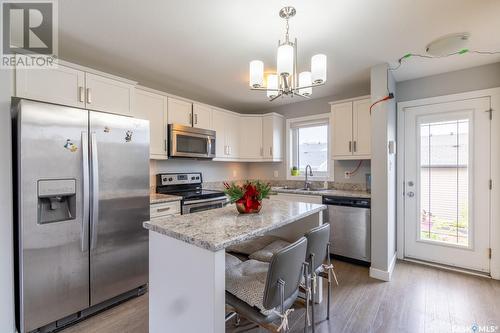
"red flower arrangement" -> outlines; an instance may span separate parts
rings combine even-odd
[[[224,181],[225,194],[229,196],[231,203],[236,203],[236,206],[239,212],[243,214],[250,213],[255,213],[259,212],[262,206],[262,201],[264,198],[268,198],[271,188],[268,183],[263,183],[260,181],[247,181],[242,185],[238,185],[234,183],[229,184]]]

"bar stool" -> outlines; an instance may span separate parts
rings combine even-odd
[[[311,281],[311,284],[306,283],[301,285],[301,291],[305,293],[311,292],[312,322],[314,323],[314,308],[317,280],[318,276],[327,280],[328,285],[327,302],[327,320],[329,320],[331,297],[332,280],[333,278],[338,286],[338,281],[332,264],[330,258],[330,225],[325,223],[308,231],[304,236],[308,240],[305,260],[309,265],[308,277]],[[284,240],[274,240],[263,248],[250,254],[248,258],[265,262],[269,262],[275,252],[285,245]],[[310,292],[308,289],[308,285],[313,285]],[[307,312],[309,305],[306,309]],[[314,324],[313,326],[314,333]]]
[[[311,303],[312,311],[313,333],[314,331],[314,308],[317,280],[317,276],[321,277],[327,280],[328,285],[327,292],[327,312],[326,319],[329,320],[331,298],[332,278],[338,284],[337,278],[335,274],[333,266],[330,259],[330,244],[329,240],[330,236],[330,225],[326,223],[323,225],[313,228],[304,235],[308,241],[306,256],[306,260],[309,264],[309,276],[312,282],[312,292]]]
[[[308,268],[304,260],[307,248],[307,240],[303,237],[273,254],[270,264],[253,260],[242,261],[232,255],[226,254],[226,303],[239,315],[257,324],[274,332],[288,331],[288,316],[293,311],[292,306],[296,300],[299,293],[299,286],[302,280],[306,277]],[[276,326],[273,322],[281,318],[280,326]]]

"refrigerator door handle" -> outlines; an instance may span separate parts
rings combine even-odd
[[[82,252],[88,251],[89,223],[90,200],[89,187],[90,186],[89,179],[90,176],[89,171],[89,161],[88,138],[88,131],[81,132],[82,162],[82,169],[83,173],[82,177],[83,199],[82,229],[81,236],[81,248]]]
[[[99,212],[99,190],[98,159],[97,144],[96,133],[92,131],[91,136],[91,154],[92,176],[92,199],[91,222],[91,250],[96,248],[97,241],[97,231]]]

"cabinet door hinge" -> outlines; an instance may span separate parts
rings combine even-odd
[[[488,254],[490,260],[492,257],[492,249],[490,248],[488,250]]]
[[[491,178],[489,181],[489,188],[491,191],[493,184]]]

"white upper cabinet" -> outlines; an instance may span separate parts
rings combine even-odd
[[[216,159],[221,160],[235,160],[239,159],[239,149],[240,123],[239,116],[235,114],[218,110],[212,110],[212,129],[216,131]]]
[[[267,114],[262,117],[262,143],[263,151],[262,158],[267,161],[283,161],[283,146],[284,118],[280,115],[272,113],[274,114]]]
[[[343,160],[364,159],[371,159],[371,118],[369,113],[370,99],[363,99],[337,104],[331,105],[333,134],[332,151],[333,159]]]
[[[239,116],[234,114],[227,114],[226,127],[226,134],[227,154],[230,159],[234,160],[239,158],[240,154],[239,147],[240,133],[240,127]]]
[[[28,69],[16,68],[16,80],[15,85],[16,89],[15,93],[16,97],[25,98],[75,107],[85,108],[124,115],[131,115],[132,111],[135,85],[126,80],[121,81],[110,76],[93,74],[82,70],[80,66],[75,65],[76,68],[60,64],[57,67],[44,69]]]
[[[15,94],[18,97],[59,104],[75,107],[85,108],[85,72],[60,65],[56,68],[44,69],[16,69],[16,81],[15,85],[16,89]]]
[[[86,73],[85,77],[86,83],[86,107],[89,109],[124,115],[132,115],[132,108],[135,88],[133,85],[90,73]]]
[[[226,134],[226,113],[218,110],[212,110],[212,128],[216,133],[216,159],[223,159],[227,158],[227,153],[226,138],[225,140]]]
[[[200,104],[194,103],[193,106],[193,127],[195,127],[205,129],[212,129],[212,109],[208,106]]]
[[[239,157],[244,160],[261,160],[263,157],[262,134],[263,127],[262,124],[262,116],[239,116],[239,125],[241,130],[239,134]]]
[[[353,148],[353,152],[355,156],[370,158],[371,152],[371,118],[369,109],[372,101],[368,99],[353,101],[353,140],[354,144]]]
[[[136,89],[136,93],[134,111],[134,117],[149,120],[150,132],[150,159],[167,159],[167,139],[166,135],[167,131],[166,129],[167,123],[167,97],[162,95],[139,89]]]
[[[177,124],[187,126],[193,126],[193,121],[192,113],[193,103],[182,100],[169,97],[168,100],[168,124]]]

